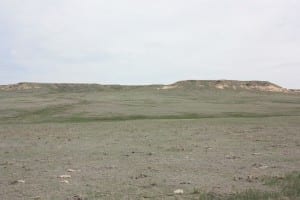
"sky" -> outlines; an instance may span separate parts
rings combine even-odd
[[[0,0],[0,84],[7,84],[21,82],[61,82],[115,84],[167,84],[182,80],[192,79],[267,80],[288,88],[300,88],[300,0],[139,0],[25,0]]]

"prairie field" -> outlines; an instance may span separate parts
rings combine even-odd
[[[30,87],[0,91],[0,199],[7,200],[36,199],[46,200],[141,199],[295,199],[300,199],[300,94],[295,92],[276,92],[240,89],[213,88],[207,87],[199,88],[191,86],[164,88],[160,85],[136,86],[69,84],[29,84]]]

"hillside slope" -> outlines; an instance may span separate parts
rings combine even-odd
[[[268,92],[292,92],[292,91],[267,81],[247,81],[225,80],[188,80],[186,81],[180,81],[170,85],[163,86],[161,89],[167,89],[184,88],[205,89],[203,88],[210,89],[219,89],[224,90],[222,89],[243,90],[252,90]]]
[[[184,80],[186,81],[181,81],[168,85],[141,85],[137,86],[119,85],[112,85],[90,84],[86,84],[64,83],[36,83],[24,82],[15,84],[7,85],[0,85],[0,90],[5,91],[18,91],[22,90],[45,89],[51,90],[72,91],[83,91],[100,90],[121,89],[146,88],[153,88],[165,90],[176,89],[217,89],[222,90],[226,89],[237,90],[247,90],[269,92],[283,92],[285,93],[290,92],[297,93],[299,90],[290,90],[277,85],[267,81],[247,81],[225,80]]]
[[[0,123],[45,122],[76,122],[128,120],[147,119],[185,119],[243,117],[259,118],[277,116],[300,116],[300,97],[299,93],[289,91],[269,82],[214,81],[182,81],[169,85],[128,86],[112,85],[82,84],[53,84],[31,83],[22,83],[14,85],[2,86],[2,91],[0,91]]]

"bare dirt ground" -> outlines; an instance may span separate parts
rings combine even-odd
[[[242,190],[248,188],[259,188],[263,187],[259,180],[265,176],[280,176],[292,171],[299,170],[300,162],[300,134],[299,117],[288,117],[290,118],[246,119],[241,120],[229,119],[197,120],[149,120],[76,124],[49,124],[1,126],[0,137],[0,170],[0,193],[1,199],[30,199],[36,197],[43,199],[65,199],[77,194],[90,199],[134,199],[162,197],[162,199],[174,199],[173,191],[177,189],[183,189],[184,193],[181,197],[196,198],[198,194],[192,195],[194,189],[227,193]],[[68,174],[72,178],[62,179],[57,176]],[[18,180],[24,180],[26,183],[13,183]],[[67,169],[74,169],[74,172],[68,172]],[[69,183],[61,182],[67,179]]]
[[[0,199],[6,200],[31,199],[130,199],[199,199],[199,191],[226,194],[245,190],[250,188],[268,191],[273,190],[262,182],[267,177],[280,177],[300,169],[300,135],[299,96],[283,94],[237,93],[201,93],[187,92],[183,96],[180,91],[174,92],[157,91],[153,89],[146,92],[115,92],[74,93],[70,94],[58,93],[1,93],[0,154]],[[115,109],[110,118],[103,118],[109,105]],[[174,190],[182,190],[184,194],[174,194]],[[195,114],[181,113],[185,110],[190,112],[194,109]],[[129,98],[135,93],[135,98]],[[219,114],[216,110],[223,110]],[[51,101],[55,97],[57,101]]]

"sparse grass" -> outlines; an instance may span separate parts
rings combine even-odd
[[[81,113],[75,114],[72,116],[58,116],[67,110],[77,105],[59,105],[48,108],[44,108],[33,112],[22,112],[18,115],[14,117],[8,117],[2,120],[6,123],[13,123],[17,122],[22,123],[52,123],[50,122],[59,123],[77,123],[114,121],[142,120],[161,120],[198,119],[203,119],[226,118],[256,118],[279,117],[298,116],[291,113],[287,113],[283,114],[282,113],[264,114],[247,113],[243,112],[237,113],[228,112],[230,113],[210,114],[204,114],[190,113],[167,115],[116,115],[106,117],[102,116],[82,116]]]
[[[201,194],[201,190],[198,188],[194,188],[192,194]]]
[[[199,200],[274,200],[279,198],[280,197],[279,193],[273,192],[267,192],[256,190],[249,189],[242,192],[225,195],[213,193],[206,193],[204,192],[200,193]]]
[[[65,84],[58,88],[54,85],[36,90],[0,92],[0,172],[0,199],[30,199],[39,195],[43,199],[68,199],[78,195],[88,199],[141,199],[145,196],[150,199],[173,199],[178,197],[172,192],[176,189],[183,189],[184,193],[178,199],[230,200],[245,199],[249,200],[268,199],[299,199],[299,173],[288,175],[282,179],[272,178],[266,180],[273,191],[247,190],[247,188],[258,188],[258,182],[245,183],[246,177],[255,162],[268,164],[268,169],[258,169],[262,177],[278,173],[284,174],[299,166],[299,160],[295,155],[299,148],[300,95],[241,91],[197,89],[189,88],[170,90],[156,90],[160,86],[135,87],[80,85]],[[202,188],[210,189],[217,186],[222,190],[230,192],[230,186],[241,192],[228,195],[205,192]],[[57,176],[66,173],[69,168],[82,170],[71,174],[70,184],[61,183]],[[26,180],[24,184],[9,185],[19,179]],[[235,154],[237,159],[226,159],[224,155]],[[237,172],[241,174],[241,179],[233,180]],[[147,174],[147,177],[135,178],[140,174]]]
[[[243,192],[238,193],[230,195],[229,196],[224,198],[224,200],[274,200],[280,198],[280,194],[276,192],[269,192],[265,191],[253,190],[250,189]]]
[[[202,192],[201,194],[200,192],[199,199],[200,200],[222,200],[220,199],[221,197],[216,194],[212,193],[208,193]]]
[[[266,180],[266,184],[272,186],[276,186],[280,188],[281,188],[281,193],[286,196],[292,198],[300,198],[300,173],[298,172],[294,172],[284,177],[273,177]]]
[[[131,87],[127,86],[105,86],[73,84],[62,84],[60,85],[45,85],[41,89],[26,91],[0,92],[0,105],[4,106],[0,108],[0,112],[5,112],[9,111],[11,115],[0,115],[0,123],[48,123],[52,122],[67,123],[76,123],[108,121],[121,121],[134,120],[157,119],[192,119],[215,118],[258,118],[288,116],[300,116],[300,107],[296,105],[300,104],[300,95],[254,92],[245,91],[219,90],[211,90],[207,89],[199,90],[192,87],[188,88],[162,91],[157,89],[158,86]],[[44,102],[52,102],[45,106]]]
[[[300,172],[293,172],[281,178],[275,177],[267,178],[265,182],[266,184],[270,186],[274,186],[278,187],[278,191],[264,191],[249,189],[242,192],[235,193],[228,195],[220,195],[213,193],[206,193],[202,192],[198,189],[194,189],[193,194],[200,194],[199,199],[200,200],[273,200],[288,199],[293,200],[300,199]]]

